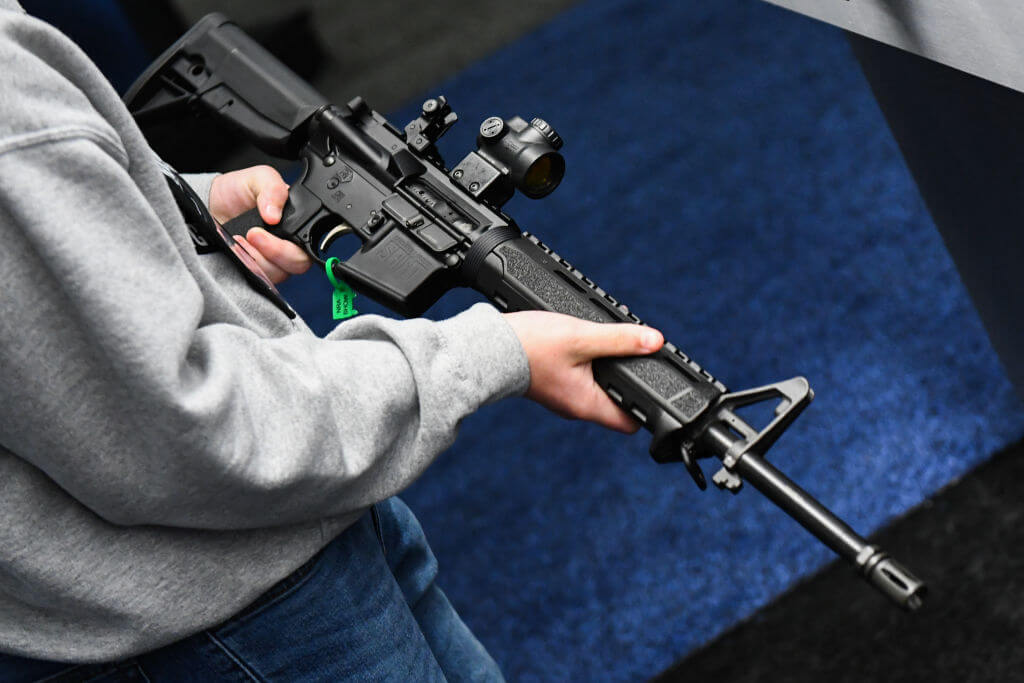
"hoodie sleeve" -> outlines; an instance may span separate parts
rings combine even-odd
[[[454,439],[461,420],[486,403],[525,391],[529,381],[526,357],[511,328],[497,311],[483,303],[447,321],[397,321],[369,315],[344,323],[323,340],[303,331],[269,338],[246,326],[209,318],[203,290],[170,239],[166,227],[127,172],[125,159],[96,136],[70,130],[0,148],[0,227],[5,245],[0,255],[3,309],[0,318],[0,390],[7,405],[0,416],[0,441],[102,517],[117,524],[152,524],[215,529],[260,527],[344,514],[388,497],[410,484]]]

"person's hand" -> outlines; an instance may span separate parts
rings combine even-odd
[[[567,315],[537,311],[525,311],[504,314],[526,352],[531,374],[530,386],[526,396],[566,418],[588,420],[623,433],[634,433],[640,425],[616,405],[594,380],[591,361],[600,357],[645,355],[660,349],[664,342],[661,333],[649,327],[631,324],[603,324],[584,321]]]
[[[281,219],[283,207],[288,197],[288,186],[277,171],[270,166],[260,165],[220,175],[214,179],[210,193],[210,212],[217,221],[223,223],[257,206],[261,217],[267,225],[276,225]],[[274,236],[262,228],[254,227],[248,231],[245,238],[235,238],[256,261],[274,283],[280,283],[290,275],[303,273],[309,268],[312,262],[308,255],[294,243]]]

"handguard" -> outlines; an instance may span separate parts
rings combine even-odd
[[[452,169],[446,168],[435,143],[458,119],[443,96],[425,101],[420,116],[400,131],[358,97],[342,107],[334,106],[227,19],[215,13],[202,19],[148,68],[124,98],[142,127],[188,115],[207,115],[223,122],[270,155],[303,161],[302,179],[293,183],[281,223],[267,229],[302,246],[317,262],[324,263],[332,241],[343,235],[356,235],[362,246],[345,260],[332,260],[333,276],[402,315],[418,316],[449,289],[465,285],[482,293],[501,310],[549,310],[597,322],[642,322],[635,314],[534,236],[522,232],[501,208],[517,189],[535,199],[555,190],[564,172],[561,138],[545,120],[490,117],[481,125],[476,148]],[[697,460],[716,456],[723,465],[712,481],[735,494],[746,480],[846,560],[893,601],[907,609],[917,609],[926,590],[923,583],[859,535],[765,460],[764,453],[809,403],[814,394],[802,376],[746,392],[728,393],[725,386],[670,342],[650,356],[600,359],[594,363],[595,379],[611,398],[652,433],[650,453],[657,462],[682,461],[700,489],[707,485]],[[763,401],[775,401],[775,417],[760,430],[739,418],[736,409]],[[223,226],[231,233],[264,224],[255,210]]]

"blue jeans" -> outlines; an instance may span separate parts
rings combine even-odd
[[[306,564],[226,623],[146,654],[112,664],[79,666],[0,656],[0,683],[28,681],[229,681],[503,681],[497,665],[458,616],[436,582],[437,562],[415,517],[396,497],[377,505]]]

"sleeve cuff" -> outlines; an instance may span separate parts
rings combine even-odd
[[[460,365],[466,372],[465,380],[479,390],[480,406],[511,396],[523,395],[529,387],[530,375],[528,360],[522,346],[512,328],[500,313],[492,305],[480,303],[454,317],[438,323],[450,354],[460,360]]]
[[[209,208],[210,194],[213,181],[220,174],[216,173],[184,173],[180,176],[187,182],[203,201],[205,205]]]

